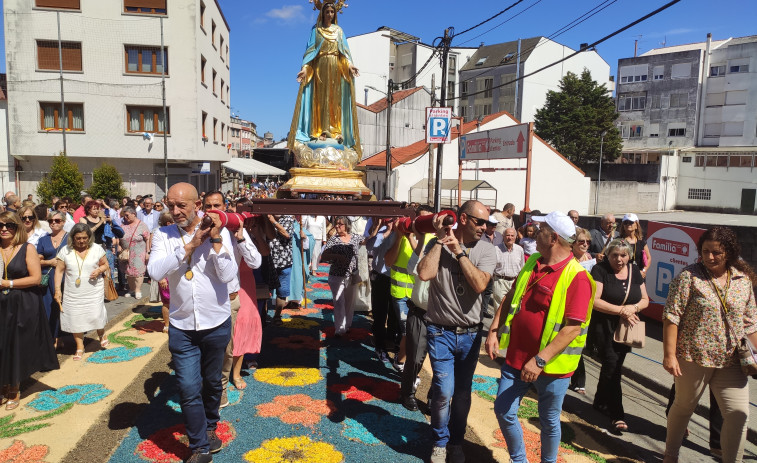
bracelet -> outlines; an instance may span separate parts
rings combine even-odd
[[[633,303],[633,308],[634,306],[636,312],[637,314],[640,310],[639,307],[637,303],[635,303],[634,305]]]
[[[14,286],[14,281],[12,280],[8,280],[9,282],[9,287],[11,290]]]

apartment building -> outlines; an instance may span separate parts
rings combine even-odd
[[[53,156],[64,150],[84,174],[85,186],[91,182],[91,171],[104,162],[114,165],[123,176],[126,190],[133,195],[151,193],[159,197],[164,195],[164,140],[167,140],[168,184],[189,180],[201,191],[216,189],[220,184],[220,164],[229,159],[228,142],[230,119],[230,53],[229,26],[216,0],[119,0],[104,2],[97,0],[5,0],[3,4],[8,85],[9,149],[16,162],[9,175],[17,180],[16,190],[23,196],[35,192],[36,184],[48,170]],[[166,116],[163,116],[162,82],[165,77]]]
[[[250,121],[244,120],[240,118],[232,116],[230,122],[230,140],[229,138],[231,157],[246,158],[252,158],[252,140],[257,136],[256,131],[256,124]]]
[[[595,50],[588,49],[561,63],[529,76],[533,72],[575,52],[575,50],[544,37],[534,37],[479,47],[461,68],[459,75],[459,94],[458,113],[468,121],[506,111],[522,122],[532,122],[537,110],[543,107],[549,90],[558,91],[560,80],[569,72],[579,75],[586,69],[590,71],[592,78],[600,84],[604,84],[610,93],[614,88],[610,75],[610,67]],[[523,77],[516,84],[515,79]]]

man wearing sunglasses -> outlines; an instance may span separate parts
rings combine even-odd
[[[60,200],[55,203],[55,211],[61,212],[65,215],[66,219],[64,226],[64,231],[67,233],[72,229],[75,223],[71,216],[68,212],[68,205],[66,201]]]
[[[487,209],[482,203],[472,200],[464,203],[460,209],[456,230],[443,225],[444,216],[437,215],[433,220],[436,236],[425,248],[424,255],[418,265],[417,272],[421,280],[430,281],[426,316],[428,353],[433,372],[431,404],[429,404],[434,445],[430,461],[434,463],[444,463],[449,451],[450,461],[458,463],[465,460],[462,448],[471,402],[472,380],[480,349],[483,308],[482,295],[490,280],[496,264],[495,246],[481,238],[484,232],[489,216]]]

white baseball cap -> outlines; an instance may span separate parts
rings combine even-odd
[[[494,215],[490,215],[488,219],[488,223],[493,225],[499,223],[499,222],[495,216]]]
[[[571,243],[576,239],[576,227],[572,219],[564,213],[558,211],[554,211],[544,216],[533,216],[532,220],[536,222],[544,222],[556,232],[562,238]]]
[[[632,213],[628,213],[626,214],[625,214],[622,220],[623,221],[637,222],[638,220],[638,218],[636,214]]]

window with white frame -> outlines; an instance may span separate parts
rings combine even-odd
[[[657,81],[659,80],[663,80],[664,78],[664,66],[655,66],[653,69],[653,80]]]
[[[672,65],[671,76],[672,79],[689,78],[691,75],[691,70],[692,66],[691,63],[680,63]]]
[[[620,68],[620,77],[621,83],[645,82],[648,78],[648,66],[649,65],[645,64],[638,65],[624,66]]]
[[[624,111],[641,110],[645,109],[646,105],[646,92],[636,92],[632,93],[628,93],[620,94],[618,98],[618,111]]]
[[[711,200],[711,189],[693,188],[688,188],[688,199],[695,200],[707,200],[707,201]]]
[[[725,104],[726,92],[719,92],[717,93],[707,93],[705,100],[707,107],[722,106]]]
[[[745,73],[749,72],[749,58],[741,58],[729,60],[728,65],[728,73]]]
[[[717,77],[724,76],[725,74],[726,66],[724,65],[712,65],[714,66],[710,66],[710,77]]]
[[[621,124],[621,130],[620,128],[622,138],[641,138],[643,135],[643,122],[625,122]]]
[[[668,137],[684,137],[686,131],[685,127],[678,127],[670,128],[669,126],[668,131]]]

